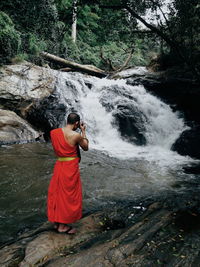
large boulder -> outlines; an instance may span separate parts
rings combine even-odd
[[[0,145],[5,144],[17,143],[21,142],[34,141],[39,137],[39,133],[32,128],[27,122],[18,116],[18,115],[11,111],[5,110],[0,109]]]
[[[123,86],[110,86],[109,88],[105,87],[101,95],[100,101],[102,105],[107,109],[105,110],[112,112],[113,119],[113,123],[118,129],[122,137],[129,142],[138,145],[145,145],[146,143],[144,122],[146,122],[146,117],[144,113],[140,111],[136,100],[131,93],[127,93]]]
[[[22,63],[4,66],[0,68],[0,106],[7,109],[17,112],[21,116],[26,117],[26,111],[30,109],[33,104],[37,101],[49,96],[54,90],[56,79],[54,75],[52,75],[53,71],[47,68],[43,68],[27,62],[22,62]]]
[[[180,154],[183,155],[187,155],[193,158],[195,158],[200,159],[200,126],[198,126],[191,129],[184,131],[174,144],[173,143],[172,150],[176,151]]]
[[[116,119],[117,125],[122,137],[126,140],[137,145],[145,145],[146,143],[146,139],[144,134],[145,132],[142,119],[143,119],[136,107],[134,106],[135,105],[122,103],[118,105],[116,110],[113,113],[114,118]]]
[[[40,129],[44,134],[45,141],[46,140],[48,140],[50,131],[51,130],[55,128],[59,128],[65,119],[66,114],[67,110],[66,106],[62,103],[60,103],[60,100],[57,94],[53,94],[48,97],[47,97],[42,100],[37,102],[32,106],[30,110],[27,111],[26,117],[28,121],[38,129]]]
[[[132,77],[127,79],[127,84],[134,85],[143,84],[146,90],[150,91],[151,93],[160,98],[172,107],[174,111],[178,110],[184,112],[184,115],[187,121],[194,121],[200,124],[200,110],[199,106],[200,92],[200,86],[199,82],[191,78],[191,74],[186,71],[181,69],[177,67],[178,68],[172,68],[166,71],[154,72],[149,72],[142,76],[138,77]]]
[[[74,112],[78,111],[80,113],[81,108],[79,99],[80,97],[80,89],[82,93],[82,87],[86,88],[84,83],[83,85],[83,75],[71,73],[63,73],[55,70],[52,74],[56,80],[54,87],[54,91],[51,95],[47,96],[42,99],[37,100],[27,112],[26,115],[27,120],[33,125],[40,130],[45,133],[45,139],[48,139],[50,130],[56,128],[60,127],[64,124],[66,119],[66,115],[70,112]]]

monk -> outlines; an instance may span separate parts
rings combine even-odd
[[[89,141],[86,137],[86,127],[84,123],[80,121],[80,116],[75,113],[70,113],[67,118],[67,123],[65,127],[52,130],[50,133],[53,148],[57,158],[54,168],[52,179],[51,179],[48,191],[47,210],[48,220],[54,224],[55,229],[60,233],[74,234],[77,230],[68,225],[77,221],[82,217],[82,189],[80,177],[79,164],[80,158],[79,145],[84,151],[88,151],[88,145]],[[75,131],[79,128],[81,129],[81,134]]]

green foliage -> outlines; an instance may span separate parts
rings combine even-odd
[[[58,14],[59,20],[64,22],[67,25],[71,25],[72,21],[72,0],[55,0],[55,2]]]
[[[17,63],[21,62],[25,60],[28,60],[29,58],[28,54],[24,53],[20,54],[18,54],[14,57],[11,59],[12,64],[13,63]]]
[[[18,53],[20,49],[21,43],[21,38],[20,33],[16,30],[12,21],[6,13],[2,12],[0,12],[0,64],[1,64],[7,61],[12,57]]]
[[[85,64],[93,64],[98,67],[107,68],[105,63],[100,56],[100,52],[103,47],[105,57],[111,59],[114,65],[118,67],[124,62],[131,47],[137,41],[137,37],[131,38],[131,27],[136,27],[136,21],[132,18],[127,19],[127,13],[123,10],[115,11],[111,12],[110,10],[100,8],[97,4],[89,5],[86,4],[78,6],[78,15],[77,28],[78,34],[76,43],[73,43],[71,39],[72,9],[73,0],[17,0],[14,2],[11,0],[1,0],[0,5],[1,9],[6,11],[15,23],[21,41],[13,43],[18,44],[17,49],[12,48],[9,57],[14,57],[14,60],[19,60],[26,59],[37,63],[39,59],[38,55],[41,50],[45,50],[56,55],[76,61]],[[142,46],[136,45],[137,49],[130,64],[144,64],[147,60],[142,58]],[[11,20],[8,16],[3,20],[5,24],[15,29]],[[3,55],[7,54],[4,50]]]
[[[0,9],[8,14],[12,19],[20,32],[28,32],[35,33],[46,38],[53,34],[54,26],[57,21],[57,10],[54,4],[53,0],[14,0],[16,1],[10,0],[0,0]]]
[[[172,31],[173,37],[179,45],[182,52],[186,58],[188,62],[195,65],[199,65],[199,70],[200,68],[199,62],[200,60],[200,15],[200,6],[198,0],[189,1],[191,0],[180,1],[182,0],[176,0],[173,7],[177,12],[176,16],[170,17],[170,27],[173,28]],[[173,26],[176,25],[176,27]]]
[[[46,50],[47,47],[45,41],[44,42],[41,38],[40,40],[37,35],[30,33],[27,36],[27,40],[28,44],[26,45],[28,45],[27,50],[26,48],[27,53],[34,55],[36,55],[41,51]]]
[[[71,38],[69,33],[65,33],[62,41],[61,42],[61,53],[63,57],[68,59],[70,60],[74,60],[80,62],[80,51],[77,45],[77,43],[74,43]]]
[[[188,62],[192,65],[198,66],[200,59],[199,33],[200,17],[199,19],[200,6],[197,0],[173,0],[169,3],[170,7],[170,17],[163,21],[159,20],[160,14],[155,15],[159,22],[157,28],[174,43],[174,47],[164,41],[154,33],[141,33],[134,12],[139,16],[143,16],[146,12],[147,8],[156,14],[162,7],[163,0],[144,1],[138,0],[78,0],[77,13],[77,40],[75,44],[71,39],[71,31],[73,8],[73,0],[0,0],[0,30],[0,62],[6,62],[12,57],[16,60],[21,60],[26,59],[40,64],[39,51],[44,50],[59,56],[66,58],[85,64],[92,64],[102,68],[109,68],[100,55],[101,48],[105,58],[111,60],[115,67],[119,67],[123,64],[127,57],[131,48],[135,49],[129,65],[146,65],[151,55],[164,54],[163,58],[173,59],[177,57],[180,60]],[[112,5],[120,7],[115,9],[105,8],[105,5]],[[126,7],[132,9],[134,13],[128,12]],[[182,54],[182,58],[177,56],[177,51]],[[170,56],[166,56],[169,52],[169,47],[171,47]]]
[[[103,54],[105,58],[112,60],[113,65],[115,68],[119,68],[123,63],[126,59],[128,54],[130,51],[125,43],[121,42],[122,43],[113,42],[109,42],[102,46],[102,48]],[[102,62],[101,64],[103,68],[104,66],[105,62]]]
[[[0,12],[0,25],[1,29],[4,28],[6,28],[8,26],[14,26],[12,21],[9,16],[5,13],[4,12]]]

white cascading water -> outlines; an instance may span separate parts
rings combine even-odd
[[[116,80],[100,79],[92,77],[86,77],[80,74],[75,76],[74,74],[66,73],[62,75],[62,87],[60,82],[58,87],[61,87],[63,103],[69,102],[70,95],[69,88],[66,88],[66,84],[70,85],[76,92],[78,100],[78,104],[74,106],[81,114],[87,126],[87,135],[90,141],[90,148],[101,150],[111,156],[123,159],[134,158],[140,158],[155,162],[160,165],[167,166],[184,162],[189,160],[189,158],[183,157],[174,152],[170,151],[171,146],[179,136],[186,128],[183,119],[179,118],[177,114],[173,112],[169,106],[147,92],[142,85],[136,86],[127,85],[125,80]],[[116,102],[120,103],[125,101],[124,94],[132,96],[132,102],[139,112],[143,113],[147,120],[142,127],[145,129],[144,135],[147,141],[146,146],[138,146],[123,140],[118,131],[113,125],[112,109],[109,113],[100,101],[105,94],[110,92],[113,87],[116,93],[109,96],[115,105]],[[66,100],[66,90],[68,92]]]

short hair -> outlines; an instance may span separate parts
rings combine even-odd
[[[70,113],[67,118],[67,124],[73,124],[77,122],[78,121],[80,121],[80,116],[76,113]]]

